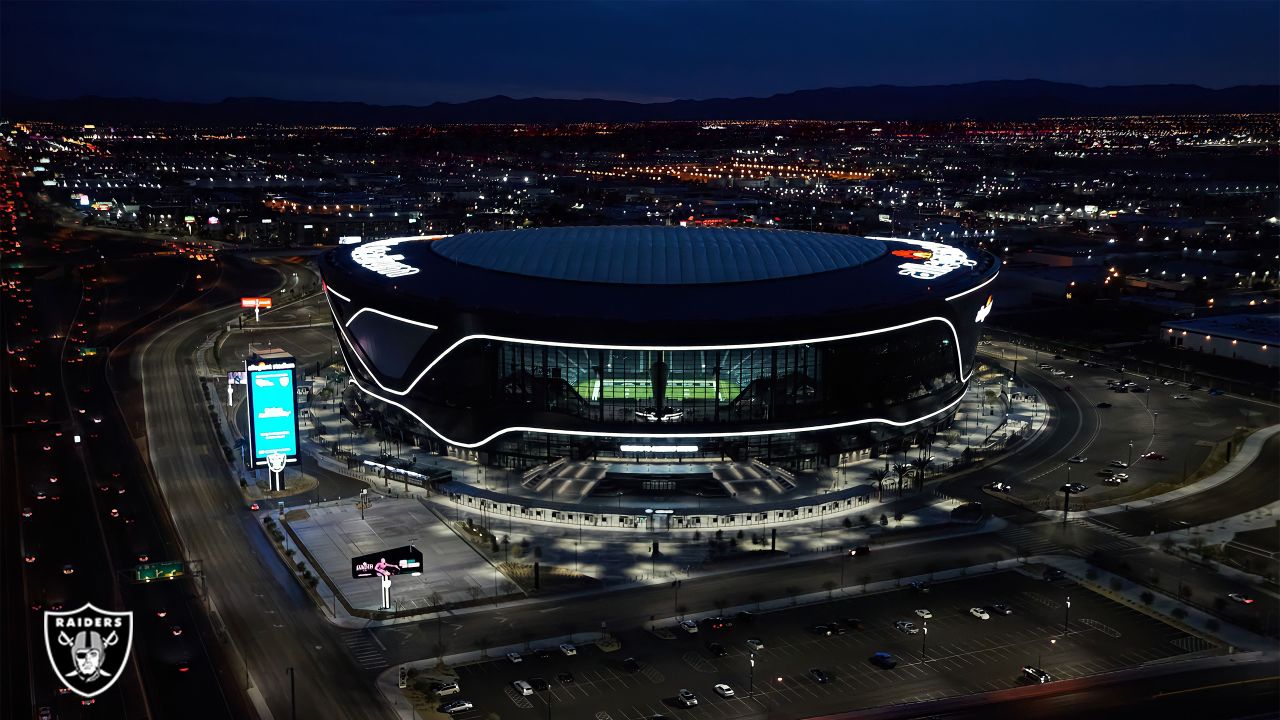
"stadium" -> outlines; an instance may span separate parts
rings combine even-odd
[[[805,471],[885,454],[950,424],[972,373],[980,326],[991,307],[990,286],[1000,267],[986,252],[920,240],[871,238],[789,230],[633,226],[547,228],[380,240],[331,250],[319,264],[350,379],[371,411],[420,435],[432,450],[516,470],[557,462],[602,460],[659,465],[724,461]]]

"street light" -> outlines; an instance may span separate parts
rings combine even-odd
[[[1036,668],[1042,668],[1043,666],[1042,660],[1043,654],[1042,647],[1038,654],[1038,658]],[[1056,644],[1056,639],[1050,639],[1051,651],[1053,647]]]
[[[1066,599],[1064,611],[1064,627],[1063,631],[1064,637],[1068,633],[1069,616],[1069,612],[1071,605],[1070,596],[1067,596]]]
[[[1132,456],[1133,448],[1134,444],[1132,440],[1128,442],[1128,461],[1127,465],[1130,466],[1132,465]]]
[[[749,681],[748,698],[753,695],[754,682],[755,656],[754,650],[752,650],[749,655],[750,670],[749,671]]]
[[[922,660],[926,654],[927,656],[927,639],[928,633],[927,620],[922,622]]]

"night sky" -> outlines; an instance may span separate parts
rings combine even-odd
[[[492,96],[593,97],[647,101],[687,98],[762,96],[799,89],[880,84],[923,85],[987,80],[1035,78],[1095,85],[1178,82],[1214,87],[1280,83],[1280,2],[1109,3],[1105,2],[800,3],[548,2],[376,3],[18,2],[0,0],[0,79],[4,91],[54,99],[90,94],[214,102],[228,96],[262,96],[302,100],[352,100],[386,104],[424,104]]]

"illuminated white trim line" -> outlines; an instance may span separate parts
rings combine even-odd
[[[325,283],[325,288],[327,292],[332,294],[349,303],[352,300],[348,297],[343,295],[335,290],[327,283]]]
[[[694,351],[714,351],[779,347],[806,344],[818,344],[886,333],[929,322],[943,322],[952,332],[957,360],[957,369],[962,383],[968,381],[973,371],[966,375],[963,370],[963,358],[956,328],[949,320],[940,316],[932,316],[898,325],[867,331],[809,339],[726,345],[686,346],[612,345],[589,344],[560,341],[548,341],[482,334],[467,335],[456,341],[432,360],[404,390],[396,390],[383,384],[376,373],[366,364],[360,352],[354,353],[357,359],[377,385],[385,391],[402,397],[408,394],[438,362],[463,343],[478,339],[484,339],[544,346],[602,350]],[[339,329],[347,343],[356,347],[340,324]],[[389,313],[381,313],[387,316],[412,322]]]
[[[348,328],[360,314],[368,312],[384,316],[399,321],[433,330],[437,330],[438,326],[397,316],[374,308],[364,307],[353,314],[345,324]]]
[[[350,379],[367,394],[403,410],[447,444],[468,449],[478,448],[490,442],[497,437],[512,432],[531,432],[570,436],[622,438],[649,438],[680,439],[761,436],[818,431],[842,428],[865,424],[878,423],[902,427],[926,420],[956,407],[965,397],[963,391],[956,400],[937,410],[912,420],[899,422],[883,418],[869,418],[830,424],[765,430],[751,430],[731,432],[697,433],[640,433],[593,431],[581,431],[523,426],[514,426],[501,429],[474,443],[462,442],[448,437],[432,426],[411,409],[402,404],[373,392],[364,385],[352,374]]]
[[[974,287],[957,294],[945,298],[948,302],[981,289],[994,281],[999,276],[999,270],[996,274],[986,281]]]

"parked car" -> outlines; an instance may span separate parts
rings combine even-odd
[[[707,644],[707,649],[713,657],[725,657],[728,653],[727,649],[720,643],[712,642]]]
[[[623,665],[624,669],[631,673],[638,672],[641,668],[641,667],[637,659],[633,657],[624,658]]]
[[[1068,458],[1067,461],[1069,463],[1078,464],[1083,463],[1087,461],[1087,457],[1080,455],[1076,455]]]
[[[919,581],[912,581],[909,585],[910,588],[920,594],[927,594],[931,591],[928,585]]]
[[[1104,409],[1108,409],[1113,407],[1111,403],[1107,402],[1100,402],[1096,404],[1096,408]]]
[[[699,704],[699,700],[696,694],[687,689],[680,689],[677,694],[677,701],[684,707],[694,707]]]
[[[1049,682],[1052,678],[1048,673],[1041,669],[1033,666],[1024,666],[1022,669],[1022,675],[1025,681],[1040,684]]]
[[[686,619],[679,623],[680,627],[688,634],[696,634],[698,631],[698,627],[695,621]]]
[[[927,609],[917,609],[913,612],[919,617],[923,619],[930,619],[933,617],[931,612]]]
[[[895,622],[895,628],[904,633],[913,635],[918,634],[919,629],[915,627],[913,623],[909,621],[904,621],[900,620]]]
[[[511,663],[520,663],[524,660],[519,652],[510,652],[505,655]]]
[[[439,706],[438,709],[441,713],[451,714],[474,709],[474,705],[471,701],[465,700],[457,700]]]
[[[735,692],[730,685],[723,683],[719,683],[713,686],[714,691],[722,698],[731,698],[735,696]]]
[[[818,668],[810,668],[808,672],[809,676],[816,682],[820,684],[826,684],[830,682],[830,677],[822,670]]]
[[[1110,467],[1123,469],[1128,467],[1128,464],[1126,462],[1118,460],[1112,460],[1109,464]]]
[[[1167,460],[1166,456],[1154,451],[1150,451],[1141,455],[1141,459],[1145,459],[1159,461],[1163,461]]]
[[[765,646],[762,640],[755,638],[750,638],[745,642],[752,651],[758,651],[763,650]]]
[[[986,485],[986,488],[994,492],[1009,493],[1012,491],[1012,486],[1003,482],[993,482]]]
[[[881,651],[873,654],[869,659],[872,664],[887,670],[895,668],[897,661],[890,653]]]
[[[573,644],[569,643],[563,643],[558,646],[564,656],[576,656],[577,652],[576,648]]]
[[[437,695],[442,697],[461,693],[460,686],[457,682],[437,682],[430,685],[429,689]]]
[[[984,608],[978,607],[972,607],[969,612],[972,616],[978,619],[985,620],[989,620],[990,616]]]
[[[1009,605],[1001,603],[988,605],[986,608],[990,613],[998,614],[1004,616],[1012,615],[1013,611]]]

